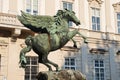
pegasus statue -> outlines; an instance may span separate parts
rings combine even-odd
[[[74,45],[74,47],[77,47],[76,42],[76,41],[72,39],[76,34],[80,35],[84,40],[85,44],[86,42],[87,44],[86,37],[79,33],[78,29],[72,30],[74,31],[69,31],[68,22],[71,21],[75,23],[76,25],[80,25],[80,23],[79,19],[75,16],[75,12],[66,9],[64,10],[58,10],[57,14],[55,16],[39,15],[34,15],[28,14],[22,11],[22,12],[21,16],[18,16],[19,21],[26,27],[33,31],[34,32],[39,33],[35,36],[31,36],[29,35],[25,40],[26,47],[21,50],[20,53],[20,63],[21,67],[25,67],[27,63],[25,54],[33,49],[33,50],[37,55],[38,53],[39,60],[38,62],[43,64],[47,66],[50,71],[52,71],[51,65],[53,65],[56,69],[57,72],[59,68],[59,66],[55,63],[53,62],[48,59],[48,54],[52,51],[54,51],[61,48],[71,39],[73,41]]]

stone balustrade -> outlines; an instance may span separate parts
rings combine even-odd
[[[0,24],[13,25],[17,25],[22,26],[22,25],[18,20],[16,15],[4,13],[0,13]]]

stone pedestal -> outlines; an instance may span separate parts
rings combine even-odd
[[[55,71],[49,71],[43,72],[39,72],[38,77],[37,75],[38,80],[86,80],[82,73],[78,72],[80,71],[68,70],[61,70],[57,72]]]

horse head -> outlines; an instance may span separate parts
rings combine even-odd
[[[67,21],[71,21],[75,23],[77,25],[81,24],[80,23],[80,20],[75,16],[75,12],[73,11],[71,11],[66,9],[64,10],[58,10],[57,15],[61,16],[61,17],[66,19]]]

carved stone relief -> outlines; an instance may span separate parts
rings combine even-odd
[[[103,2],[102,0],[88,0],[90,6],[93,7],[99,8]]]
[[[120,2],[114,4],[113,5],[115,12],[120,12]]]

